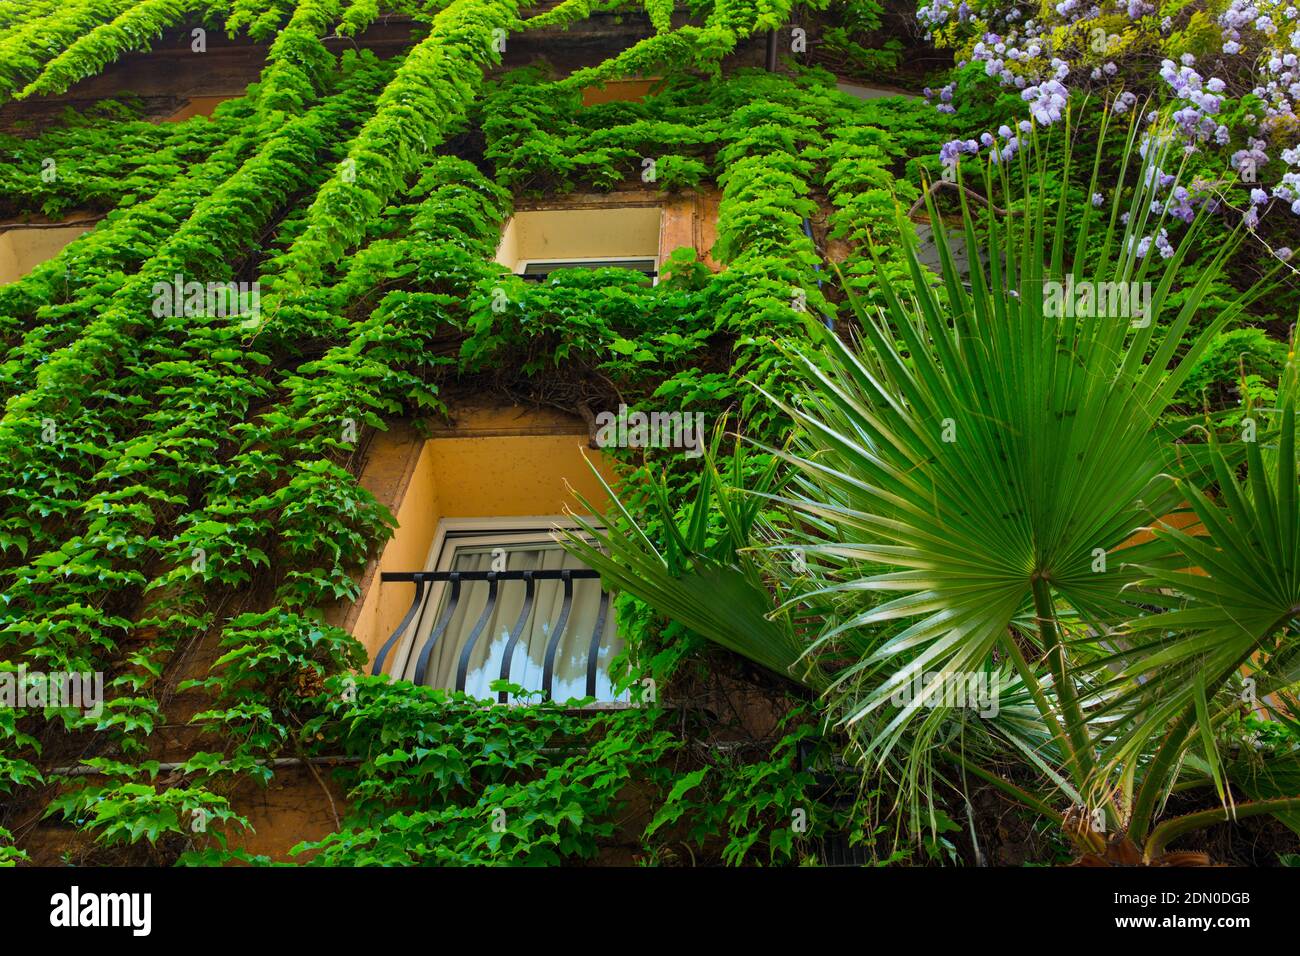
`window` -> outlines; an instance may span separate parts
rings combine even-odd
[[[660,260],[662,210],[656,205],[629,205],[518,211],[504,229],[496,257],[498,262],[512,272],[533,280],[542,280],[555,269],[617,267],[634,269],[654,278]]]
[[[635,270],[653,279],[657,277],[657,262],[654,258],[638,259],[615,258],[605,259],[592,259],[575,260],[531,260],[521,263],[522,268],[519,273],[524,279],[542,281],[554,271],[561,269],[584,268],[592,269],[603,268],[621,268]]]
[[[608,668],[621,649],[609,595],[602,590],[599,577],[561,547],[550,529],[572,523],[557,517],[503,519],[445,519],[440,523],[425,573],[386,575],[387,580],[411,580],[415,588],[414,600],[404,620],[375,658],[374,673],[381,673],[391,650],[391,673],[427,686],[461,690],[479,698],[492,698],[491,682],[502,678],[560,701],[590,696],[604,702],[615,699]]]

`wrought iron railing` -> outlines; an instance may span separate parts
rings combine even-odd
[[[372,669],[374,675],[381,675],[387,656],[419,614],[435,589],[428,586],[438,582],[450,583],[450,593],[437,621],[418,651],[413,682],[419,685],[424,683],[430,658],[437,643],[444,634],[464,593],[463,584],[487,581],[489,588],[486,603],[467,639],[458,659],[455,690],[464,691],[473,649],[491,617],[499,594],[498,583],[506,581],[524,581],[526,590],[522,608],[508,639],[501,664],[500,679],[507,681],[515,649],[534,607],[537,582],[555,580],[563,582],[563,597],[560,611],[549,638],[544,657],[542,693],[547,700],[551,699],[556,654],[565,633],[573,603],[574,580],[599,578],[598,571],[583,569],[501,571],[385,572],[380,575],[383,582],[414,582],[415,595],[408,611],[376,656]],[[594,697],[596,692],[598,653],[609,609],[609,594],[602,589],[597,619],[589,642],[586,673],[586,696]],[[501,690],[498,701],[505,704],[508,694]]]

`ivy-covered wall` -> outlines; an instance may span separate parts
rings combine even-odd
[[[556,79],[542,66],[491,76],[504,36],[564,26],[608,5],[569,0],[523,23],[512,0],[468,0],[392,7],[426,26],[401,56],[328,49],[325,34],[360,35],[379,13],[374,2],[99,2],[0,22],[0,93],[22,99],[62,93],[166,29],[223,25],[272,42],[260,81],[207,117],[157,126],[127,97],[3,139],[0,199],[5,215],[102,210],[97,227],[0,293],[4,513],[0,667],[107,673],[104,712],[0,710],[0,860],[63,852],[73,861],[213,863],[240,857],[246,788],[308,771],[338,816],[338,829],[294,858],[329,863],[541,863],[595,859],[615,845],[648,862],[787,862],[815,853],[817,836],[845,826],[872,838],[869,803],[852,823],[818,795],[833,785],[810,769],[829,748],[799,693],[718,654],[629,599],[619,601],[629,683],[656,680],[657,698],[631,710],[593,715],[553,705],[485,710],[455,695],[354,675],[365,655],[321,610],[357,598],[357,572],[391,534],[392,515],[357,483],[368,435],[396,420],[443,415],[466,393],[589,411],[628,405],[696,411],[777,443],[788,426],[758,403],[756,385],[781,393],[786,373],[779,343],[838,313],[825,243],[849,250],[841,269],[868,296],[879,277],[861,254],[865,237],[888,240],[891,193],[910,203],[912,160],[936,155],[947,121],[916,100],[861,101],[837,92],[830,74],[716,69],[741,40],[788,21],[785,5],[716,4],[675,28],[664,5],[648,4],[651,37],[588,68]],[[514,197],[646,187],[646,158],[663,195],[707,187],[721,190],[715,274],[686,253],[671,258],[657,286],[623,270],[572,271],[535,285],[502,274],[491,258]],[[257,316],[157,315],[154,288],[177,277],[259,283]],[[581,107],[581,89],[608,77],[672,73],[647,100]],[[635,508],[639,472],[667,469],[684,492],[699,478],[689,459],[623,449],[621,468]],[[796,809],[812,818],[807,830],[790,826]]]

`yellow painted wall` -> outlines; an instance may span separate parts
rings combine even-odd
[[[602,86],[586,87],[582,89],[582,105],[587,106],[616,101],[642,101],[659,81],[655,79],[629,79],[608,81]]]
[[[185,104],[178,111],[167,118],[165,122],[180,122],[197,115],[209,117],[213,115],[216,106],[225,101],[241,94],[225,94],[221,95],[194,96],[189,98]]]
[[[30,228],[16,227],[0,233],[0,284],[11,283],[21,278],[38,265],[55,256],[74,239],[88,231],[92,226],[85,225],[57,228]]]
[[[520,217],[530,215],[526,213],[519,213],[508,221],[502,233],[501,240],[497,252],[496,261],[512,272],[517,271],[521,257],[519,249],[520,243],[520,230],[516,223]]]
[[[584,454],[612,484],[613,470],[600,452],[589,448],[586,431],[576,432],[570,424],[559,434],[553,421],[547,416],[491,413],[467,417],[457,429],[424,441],[404,483],[404,488],[394,510],[399,526],[363,585],[363,594],[344,624],[365,647],[371,660],[409,608],[414,592],[411,583],[384,583],[378,578],[382,572],[424,570],[439,521],[444,518],[550,515],[581,508],[569,489],[570,485],[602,511],[609,505],[603,489],[584,461]]]

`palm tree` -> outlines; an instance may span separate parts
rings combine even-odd
[[[1300,678],[1295,626],[1300,615],[1300,513],[1297,509],[1298,465],[1295,438],[1295,365],[1290,367],[1274,413],[1276,445],[1264,450],[1259,439],[1244,442],[1246,479],[1239,478],[1213,431],[1209,431],[1215,498],[1188,482],[1180,482],[1202,534],[1164,525],[1155,532],[1172,546],[1174,557],[1146,567],[1141,583],[1145,600],[1163,600],[1171,608],[1163,613],[1132,618],[1124,627],[1132,642],[1120,658],[1127,663],[1113,682],[1113,699],[1107,710],[1116,714],[1100,759],[1117,772],[1128,766],[1141,768],[1126,827],[1131,840],[1143,839],[1143,859],[1157,858],[1173,839],[1193,829],[1228,819],[1300,810],[1300,791],[1276,792],[1242,805],[1233,805],[1215,742],[1216,728],[1244,704],[1256,707],[1274,693],[1286,693]],[[1177,784],[1178,770],[1199,731],[1202,760],[1224,806],[1152,824],[1158,803]],[[1297,760],[1293,756],[1269,770],[1294,773]]]
[[[1241,449],[1176,444],[1168,415],[1180,386],[1209,343],[1265,286],[1244,293],[1198,328],[1206,298],[1242,237],[1239,230],[1210,245],[1211,216],[1203,209],[1161,266],[1143,235],[1163,235],[1165,168],[1178,146],[1161,122],[1140,130],[1135,116],[1124,135],[1110,205],[1090,203],[1109,160],[1110,116],[1102,115],[1087,191],[1073,185],[1071,129],[1039,135],[1016,161],[986,168],[983,195],[1015,196],[1008,214],[989,201],[975,214],[964,186],[958,188],[969,278],[960,271],[932,193],[925,194],[943,265],[940,285],[923,269],[914,241],[904,250],[912,281],[880,287],[884,307],[870,314],[853,298],[860,336],[853,346],[826,334],[815,348],[789,347],[804,389],[796,396],[768,396],[798,427],[786,448],[761,448],[778,465],[741,493],[739,450],[725,482],[710,454],[683,533],[662,488],[658,506],[667,541],[660,552],[625,510],[593,548],[571,534],[570,546],[615,585],[720,644],[809,685],[864,760],[899,776],[914,820],[920,819],[937,759],[983,780],[1059,823],[1084,851],[1120,840],[1158,855],[1183,825],[1171,820],[1152,829],[1153,811],[1194,746],[1220,782],[1213,733],[1243,663],[1285,685],[1295,679],[1293,648],[1281,653],[1300,604],[1293,413],[1278,415],[1275,478],[1266,480],[1259,444],[1247,448],[1249,485],[1239,490],[1231,467]],[[981,674],[995,677],[1006,700],[1033,702],[978,721],[954,708],[947,690]],[[990,755],[1015,755],[1049,791],[1016,784],[989,767]],[[1189,505],[1207,534],[1191,534],[1164,523]],[[1282,796],[1242,810],[1274,813],[1300,804]],[[1150,527],[1155,535],[1135,545],[1134,533]]]

